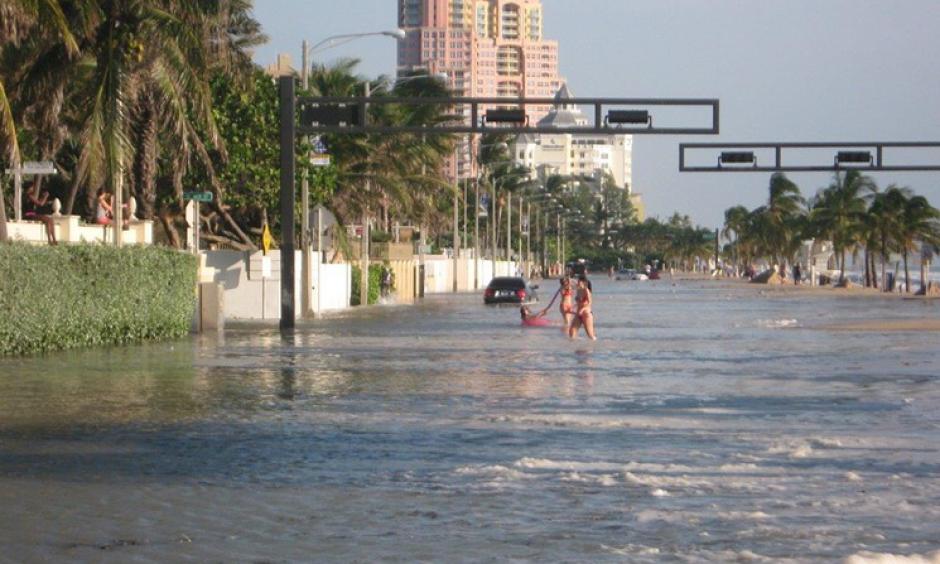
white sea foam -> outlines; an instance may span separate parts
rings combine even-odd
[[[861,552],[848,557],[844,560],[844,564],[940,564],[940,550],[923,555],[899,555],[887,553],[883,553]]]
[[[622,469],[623,465],[619,463],[605,462],[588,462],[557,460],[525,457],[514,462],[513,466],[517,468],[551,470],[560,470],[590,472],[618,471]]]
[[[724,520],[733,521],[759,521],[771,519],[771,515],[761,511],[727,511],[725,512],[719,512],[717,516]]]
[[[628,545],[621,547],[614,547],[602,544],[601,549],[612,554],[620,556],[652,556],[660,554],[660,549],[655,547],[649,547],[637,545]]]
[[[526,479],[532,476],[521,471],[501,465],[486,465],[484,466],[466,466],[457,468],[454,472],[459,475],[481,477],[490,479],[492,481],[510,481]]]
[[[854,472],[849,472],[845,473],[845,479],[852,482],[858,482],[862,481],[862,479],[860,475]]]
[[[760,327],[769,328],[786,328],[798,326],[799,322],[795,319],[766,319],[764,320],[758,320],[756,324]]]
[[[603,474],[599,475],[587,474],[576,472],[570,472],[562,475],[560,479],[565,482],[591,484],[609,487],[614,486],[618,483],[616,477],[610,474]]]
[[[656,488],[650,491],[650,495],[654,497],[666,497],[671,496],[669,492],[661,488]]]

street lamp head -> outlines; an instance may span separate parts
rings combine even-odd
[[[395,39],[402,40],[406,38],[407,34],[404,30],[399,28],[394,30],[381,32],[383,36],[384,35],[395,38]]]

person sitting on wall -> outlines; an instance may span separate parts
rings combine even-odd
[[[111,225],[113,222],[113,208],[110,194],[103,187],[98,190],[97,204],[95,222],[101,225]],[[123,230],[129,229],[129,218],[126,212],[123,221]],[[127,208],[127,203],[121,207]]]
[[[57,241],[55,235],[55,225],[52,216],[52,205],[48,191],[43,190],[37,198],[33,189],[27,189],[25,193],[26,198],[23,204],[23,217],[28,220],[37,221],[44,223],[47,240],[50,245],[57,245]]]

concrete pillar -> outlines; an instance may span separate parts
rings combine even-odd
[[[224,289],[221,284],[213,282],[203,282],[199,284],[200,305],[199,303],[200,332],[211,331],[219,331],[224,330]]]

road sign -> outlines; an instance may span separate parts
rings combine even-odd
[[[270,230],[267,224],[265,223],[263,228],[262,239],[262,243],[263,253],[266,255],[269,251],[271,247],[273,240]]]
[[[183,192],[183,200],[190,200],[198,202],[213,202],[213,193],[208,191],[200,192],[190,191],[192,192]]]
[[[19,173],[23,175],[38,175],[57,174],[53,161],[28,161],[22,163],[19,169]],[[7,169],[6,174],[13,174],[17,171],[14,169]]]
[[[313,153],[310,157],[310,164],[315,167],[325,167],[330,165],[331,161],[330,155]]]

